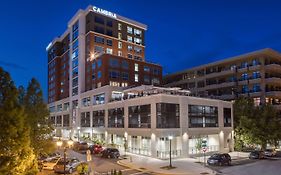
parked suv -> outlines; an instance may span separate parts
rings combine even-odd
[[[231,156],[228,154],[220,154],[216,153],[218,154],[214,154],[210,157],[209,157],[207,161],[208,165],[221,165],[219,166],[226,165],[230,165],[231,163]]]
[[[64,163],[66,164],[65,169],[65,173],[69,173],[70,174],[76,170],[77,166],[81,164],[83,162],[81,162],[76,158],[67,158],[65,162],[64,159],[60,159],[54,167],[54,172],[57,173],[64,173]]]
[[[120,155],[119,150],[115,148],[106,148],[106,149],[102,151],[102,157],[109,158],[118,158]]]

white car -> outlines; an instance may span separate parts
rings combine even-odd
[[[61,158],[59,157],[54,157],[56,158],[48,159],[43,161],[43,169],[48,170],[53,170],[54,168],[54,167]]]
[[[267,149],[264,151],[264,155],[270,157],[276,156],[276,151],[273,149]]]

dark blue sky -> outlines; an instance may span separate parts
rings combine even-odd
[[[0,58],[0,66],[10,72],[17,85],[26,85],[29,80],[34,77],[40,81],[46,97],[47,85],[47,59],[45,49],[49,42],[56,36],[58,36],[65,31],[67,23],[79,8],[85,9],[90,4],[97,6],[141,22],[148,25],[148,30],[146,34],[146,56],[147,60],[163,64],[163,69],[165,74],[228,57],[268,47],[281,51],[281,1],[259,0],[246,1],[246,0],[225,1],[213,0],[140,0],[136,1],[128,0],[59,0],[35,1],[37,0],[15,1],[11,0],[1,2],[0,9],[0,19],[1,25],[0,30],[1,36],[0,49],[1,53]]]

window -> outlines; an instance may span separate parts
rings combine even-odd
[[[153,74],[156,75],[160,75],[160,69],[154,68],[153,70]]]
[[[68,113],[67,115],[63,115],[63,127],[69,127],[70,125],[70,116]]]
[[[93,72],[96,68],[96,62],[93,62],[92,65],[92,70]]]
[[[77,77],[73,79],[72,82],[72,87],[74,87],[78,86],[78,77]]]
[[[72,96],[78,95],[78,87],[77,87],[73,89],[72,90]]]
[[[82,106],[85,107],[90,106],[91,105],[91,101],[90,97],[85,97],[87,98],[83,98],[82,101]]]
[[[137,44],[141,45],[142,41],[141,39],[134,37],[134,43]]]
[[[150,77],[148,75],[144,75],[144,83],[146,84],[150,84]]]
[[[241,68],[245,68],[248,67],[248,62],[242,62],[241,64]]]
[[[75,40],[72,44],[72,50],[76,50],[74,49],[78,48],[78,40]]]
[[[127,61],[123,60],[122,61],[122,68],[124,69],[128,69],[129,65]]]
[[[73,69],[77,67],[78,65],[78,59],[76,59],[72,61],[72,67]]]
[[[119,41],[118,44],[118,48],[121,49],[122,49],[122,42]]]
[[[135,63],[135,68],[134,69],[135,71],[139,71],[138,65],[139,64]]]
[[[127,41],[129,42],[133,42],[133,40],[131,36],[127,36]]]
[[[106,51],[107,54],[112,54],[113,52],[113,50],[109,48],[107,48]]]
[[[119,71],[118,71],[113,70],[109,71],[109,78],[110,78],[114,79],[119,78],[120,74]]]
[[[94,95],[93,98],[93,105],[104,104],[105,102],[105,94],[100,94],[98,95]]]
[[[242,93],[248,93],[249,91],[249,90],[247,85],[243,85],[242,88]]]
[[[160,84],[160,80],[157,78],[152,78],[152,85],[159,85]]]
[[[110,58],[109,63],[110,67],[114,67],[115,68],[120,67],[119,62],[119,60],[114,58]]]
[[[118,51],[118,56],[122,56],[122,51]]]
[[[95,52],[100,53],[104,53],[104,48],[100,46],[96,46],[94,47],[95,51]]]
[[[189,128],[208,127],[218,127],[218,108],[213,106],[192,105],[191,105],[188,105],[188,112],[189,124]]]
[[[98,68],[101,67],[102,63],[102,60],[100,58],[97,62]]]
[[[252,78],[255,79],[262,77],[261,76],[259,71],[254,72],[252,74]]]
[[[139,106],[129,106],[128,110],[129,116],[129,128],[151,128],[151,105],[141,105]]]
[[[81,118],[80,123],[81,127],[90,127],[90,112],[82,112],[81,114]]]
[[[79,53],[78,49],[72,52],[72,59],[76,59],[74,58],[78,57],[78,51]]]
[[[69,102],[65,103],[64,102],[63,109],[64,111],[68,111],[70,107],[70,106]]]
[[[77,109],[78,107],[78,100],[74,100],[73,102],[72,100],[72,107],[73,109]]]
[[[72,78],[74,78],[78,76],[78,69],[77,65],[74,69],[73,67],[72,74]]]
[[[111,36],[113,36],[113,34],[112,30],[108,30],[107,28],[106,33],[106,35]]]
[[[260,84],[253,84],[253,92],[260,92],[261,91]]]
[[[101,71],[98,71],[97,77],[99,80],[102,76],[102,75]]]
[[[247,73],[243,73],[241,76],[241,80],[243,81],[244,80],[248,80],[248,74]]]
[[[104,44],[104,38],[99,36],[94,36],[94,41],[97,43]]]
[[[128,53],[127,56],[130,60],[131,59],[133,58],[133,55]]]
[[[93,122],[92,127],[105,127],[105,110],[100,110],[96,111],[93,111]]]
[[[126,72],[122,72],[122,79],[125,80],[129,80],[129,74]]]
[[[133,32],[133,28],[128,26],[127,27],[127,33],[132,34]]]
[[[57,110],[58,112],[62,111],[62,104],[58,105],[57,106]]]
[[[121,41],[122,37],[122,33],[118,33],[118,39],[120,39]]]
[[[116,108],[114,109],[109,109],[108,112],[108,127],[111,128],[124,128],[124,108]]]
[[[135,82],[139,82],[139,78],[138,74],[135,74]]]
[[[56,116],[56,126],[60,127],[61,125],[62,127],[62,116],[60,115],[58,116]]]
[[[113,22],[110,20],[107,21],[107,26],[112,27],[113,26]]]
[[[179,128],[180,126],[180,121],[179,108],[179,104],[165,103],[157,103],[156,106],[157,117],[156,120],[157,125],[155,126],[158,128]]]
[[[113,44],[113,43],[111,39],[107,39],[107,44],[108,46],[112,46]]]
[[[135,46],[134,49],[135,53],[140,54],[142,53],[142,48],[137,46]]]
[[[100,24],[104,24],[104,19],[98,16],[95,16],[95,22]]]
[[[142,32],[142,31],[138,29],[134,29],[134,34],[137,36],[141,36]]]
[[[122,24],[120,23],[118,23],[118,30],[122,30]]]
[[[223,108],[224,120],[224,127],[231,127],[232,123],[231,125],[232,122],[231,119],[231,108]]]
[[[148,66],[144,66],[144,71],[146,72],[150,72],[150,68]]]
[[[132,51],[133,49],[132,45],[128,45],[128,51]]]

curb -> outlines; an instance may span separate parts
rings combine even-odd
[[[152,171],[148,169],[145,170],[138,168],[133,167],[135,166],[131,166],[125,163],[120,162],[120,161],[121,160],[117,161],[117,164],[128,168],[136,170],[142,172],[146,172],[153,173],[159,175],[192,175],[194,174],[186,173],[166,173],[154,171],[152,169]],[[212,173],[209,174],[212,175]],[[201,174],[203,173],[198,173]]]

